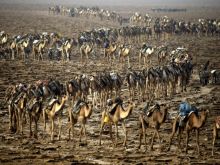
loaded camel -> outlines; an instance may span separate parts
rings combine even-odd
[[[128,64],[128,67],[130,67],[130,59],[131,49],[127,47],[124,47],[126,46],[122,44],[120,45],[119,46],[119,53],[118,51],[119,57],[119,62],[125,63],[124,62],[127,57]]]
[[[62,124],[61,119],[61,114],[64,107],[64,105],[67,99],[68,99],[67,96],[63,96],[61,100],[61,104],[57,99],[55,99],[50,102],[48,107],[47,107],[43,110],[44,122],[44,129],[46,129],[46,115],[45,115],[46,113],[49,118],[51,122],[51,141],[55,140],[54,139],[54,121],[56,116],[58,117],[59,127],[59,133],[58,137],[60,141],[61,135],[61,128]]]
[[[213,127],[213,136],[212,151],[212,157],[214,154],[214,147],[216,139],[218,136],[218,132],[220,128],[220,116],[219,116],[217,117],[216,117]]]
[[[113,44],[111,44],[106,48],[104,48],[104,57],[107,57],[107,60],[110,61],[111,61],[112,57],[114,61],[115,57],[115,55],[114,55],[117,48],[117,45],[112,43]]]
[[[92,45],[84,44],[80,47],[81,60],[82,62],[85,55],[86,57],[87,61],[89,58],[89,56],[93,50],[93,43]]]
[[[34,98],[30,100],[30,104],[27,109],[29,116],[29,126],[30,132],[30,136],[31,138],[33,134],[32,129],[32,123],[34,119],[35,126],[34,133],[34,137],[37,138],[38,126],[38,121],[40,117],[42,110],[43,106],[42,108],[42,97],[41,99],[35,98]]]
[[[70,133],[72,130],[72,136],[74,136],[74,125],[79,121],[81,126],[80,133],[79,141],[81,142],[81,137],[83,132],[85,137],[86,142],[87,144],[87,141],[86,131],[85,124],[86,124],[88,117],[89,119],[93,111],[93,105],[89,105],[85,102],[81,100],[78,100],[74,107],[69,108],[69,116],[70,120],[69,135],[69,139],[71,138]]]
[[[141,61],[143,57],[144,59],[144,64],[145,66],[147,61],[147,66],[148,68],[150,64],[151,66],[152,60],[152,56],[154,52],[156,47],[146,46],[148,45],[144,44],[143,45],[140,51],[139,56],[139,65],[141,65]]]
[[[27,93],[25,92],[21,92],[17,98],[14,102],[15,112],[17,124],[17,132],[19,132],[20,131],[22,135],[23,133],[23,121],[25,118],[26,109],[27,101]]]
[[[66,53],[66,58],[68,62],[70,59],[71,47],[72,49],[73,43],[73,39],[70,40],[70,39],[66,41],[62,46],[62,51],[63,61],[65,59],[65,55]]]
[[[147,147],[146,144],[146,130],[150,125],[154,127],[155,130],[153,135],[150,147],[151,151],[153,148],[153,143],[155,135],[157,134],[158,138],[161,144],[161,139],[159,133],[160,126],[165,122],[167,114],[168,109],[166,108],[165,108],[162,110],[160,110],[160,108],[159,104],[154,105],[154,106],[149,109],[148,108],[150,104],[149,102],[145,108],[145,111],[148,113],[142,114],[139,116],[140,132],[139,137],[139,143],[140,141],[138,148],[140,149],[142,141],[142,136],[144,139],[145,143],[145,147]]]
[[[101,138],[103,129],[106,123],[110,125],[110,137],[113,142],[111,128],[112,128],[112,124],[116,125],[115,126],[116,132],[116,136],[115,145],[117,145],[118,131],[118,122],[121,121],[122,123],[123,130],[125,135],[124,139],[123,146],[126,147],[127,136],[127,132],[125,124],[125,119],[127,119],[130,115],[131,114],[133,109],[135,106],[136,105],[132,102],[128,102],[129,105],[125,108],[123,108],[122,101],[120,98],[115,100],[115,104],[112,107],[114,108],[109,110],[111,111],[105,110],[102,113],[101,123],[100,132],[100,136],[99,145],[101,145]]]
[[[181,124],[180,120],[180,116],[176,117],[176,119],[174,120],[172,133],[171,133],[169,145],[168,150],[169,150],[171,145],[174,134],[178,131],[179,146],[180,148],[180,145],[181,135],[185,127],[186,133],[186,153],[188,152],[188,148],[189,134],[193,129],[197,132],[196,133],[197,149],[199,154],[199,131],[204,125],[206,121],[207,117],[207,114],[210,112],[207,110],[202,110],[199,116],[197,113],[198,113],[197,110],[194,110],[189,113],[184,120],[184,122],[187,124]]]
[[[33,51],[34,55],[32,56],[34,56],[34,60],[36,60],[36,56],[38,55],[38,60],[41,60],[39,59],[43,60],[43,53],[45,48],[46,48],[48,41],[47,39],[42,39],[44,40],[39,40],[39,41],[37,40],[36,39],[33,43]]]

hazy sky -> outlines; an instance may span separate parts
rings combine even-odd
[[[22,3],[41,4],[48,4],[52,5],[55,4],[70,4],[75,5],[73,4],[82,5],[95,5],[100,6],[104,5],[113,6],[133,6],[131,5],[137,6],[150,5],[150,6],[154,5],[157,6],[161,6],[168,7],[172,5],[173,6],[192,6],[190,5],[197,6],[220,6],[220,0],[0,0],[0,2],[7,3],[19,3],[24,2]]]

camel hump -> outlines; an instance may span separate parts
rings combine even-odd
[[[195,113],[198,117],[198,109],[194,106],[193,106],[186,102],[182,102],[179,107],[179,115],[182,116],[188,116],[192,114],[193,113]]]
[[[73,107],[72,112],[78,114],[80,110],[84,105],[88,106],[86,102],[80,99],[75,103],[75,105]]]
[[[54,98],[52,99],[51,99],[47,107],[48,110],[51,110],[55,103],[56,103],[60,104],[59,100]]]
[[[157,102],[156,104],[152,106],[149,108],[148,109],[149,105],[146,105],[144,108],[144,110],[148,117],[152,116],[153,112],[156,111],[160,111],[160,106]]]

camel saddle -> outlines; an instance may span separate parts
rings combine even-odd
[[[85,103],[83,100],[79,99],[75,104],[73,107],[72,112],[76,114],[78,114],[82,106],[86,105],[86,101]]]
[[[109,113],[110,115],[114,115],[114,114],[116,110],[118,105],[121,105],[122,106],[123,101],[120,97],[116,97],[118,98],[115,98],[114,102],[111,102],[107,105],[109,106],[108,110],[109,108]]]
[[[194,106],[193,106],[186,102],[182,102],[179,107],[179,112],[180,122],[179,120],[180,126],[183,126],[189,116],[193,113],[195,113],[198,117],[198,109]]]
[[[48,110],[52,110],[53,105],[56,103],[60,104],[59,100],[54,98],[52,99],[51,99],[47,107]]]
[[[217,129],[219,129],[220,127],[220,116],[218,116],[215,121]]]

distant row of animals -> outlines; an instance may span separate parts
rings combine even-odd
[[[180,20],[175,20],[166,16],[165,16],[158,18],[153,19],[149,14],[143,15],[139,12],[135,12],[129,19],[130,24],[145,26],[151,28],[153,28],[155,32],[159,35],[163,32],[163,33],[174,34],[187,34],[204,35],[204,34],[213,36],[215,34],[219,36],[220,30],[220,21],[216,19],[206,19],[202,18],[197,21],[199,22],[195,22]],[[103,19],[108,20],[110,20],[119,22],[121,26],[123,22],[123,20],[127,20],[128,19],[124,18],[114,11],[114,12],[108,11],[110,10],[101,9],[98,7],[91,7],[91,8],[84,6],[82,6],[78,8],[70,8],[62,6],[55,6],[49,7],[49,13],[65,15],[76,16],[95,17],[99,17],[102,21]],[[160,9],[151,9],[154,11],[158,11],[162,10],[166,11],[170,11],[172,10]],[[184,9],[174,9],[174,11],[187,11]],[[153,25],[151,24],[154,23]]]

